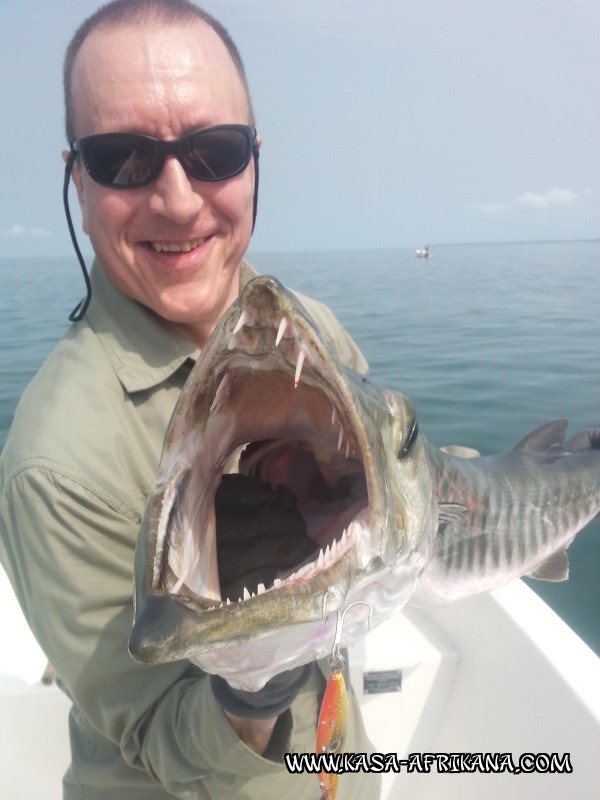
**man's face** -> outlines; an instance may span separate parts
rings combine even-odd
[[[180,328],[200,345],[238,293],[239,265],[251,235],[254,180],[253,162],[240,176],[210,184],[190,179],[174,156],[168,156],[160,176],[151,185],[136,189],[113,189],[95,184],[78,158],[72,171],[82,211],[84,228],[110,281],[121,291]],[[76,59],[73,76],[73,101],[76,138],[108,132],[137,132],[165,140],[176,139],[192,130],[217,124],[249,122],[248,101],[240,77],[223,43],[209,27],[200,22],[194,24],[127,26],[92,33],[84,43]]]

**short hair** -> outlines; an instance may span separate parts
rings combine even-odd
[[[63,72],[65,111],[65,128],[68,142],[75,140],[74,112],[72,96],[72,76],[75,60],[86,38],[95,30],[130,23],[142,24],[148,22],[176,23],[200,20],[210,27],[221,39],[232,59],[241,79],[248,103],[250,116],[250,124],[255,125],[254,113],[245,69],[239,50],[225,27],[210,14],[188,0],[111,0],[86,19],[75,32],[66,50]]]

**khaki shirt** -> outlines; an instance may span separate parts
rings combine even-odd
[[[99,265],[92,269],[93,298],[85,319],[71,326],[22,396],[0,462],[0,558],[36,638],[55,667],[59,684],[73,702],[69,720],[72,762],[64,778],[64,799],[124,800],[169,798],[288,798],[315,800],[321,796],[317,775],[289,775],[281,762],[256,755],[237,738],[212,695],[206,674],[186,661],[157,666],[137,665],[129,656],[127,646],[132,620],[133,555],[145,501],[153,489],[166,426],[198,349],[147,309],[119,293],[107,280]],[[314,752],[317,711],[325,681],[316,668],[310,681],[278,723],[272,752]],[[326,306],[302,298],[320,327],[331,337],[342,362],[362,372],[367,365],[354,343]],[[361,774],[341,777],[338,795],[341,800],[377,796],[377,785]],[[369,751],[356,700],[352,698],[347,752]],[[244,262],[241,271],[242,285],[256,273]]]

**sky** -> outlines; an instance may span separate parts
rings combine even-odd
[[[600,2],[594,0],[208,0],[202,5],[228,28],[244,57],[263,146],[258,220],[250,252],[282,252],[413,247],[422,244],[584,239],[600,237]],[[62,256],[72,252],[62,206],[63,148],[62,60],[66,45],[79,23],[99,6],[98,0],[0,0],[0,102],[4,110],[0,133],[0,252],[3,257]],[[83,251],[90,252],[85,235],[79,234]]]

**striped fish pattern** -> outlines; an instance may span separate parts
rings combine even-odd
[[[454,457],[428,445],[427,454],[440,511],[439,526],[435,537],[433,554],[422,575],[416,595],[419,602],[439,604],[453,601],[473,593],[494,589],[511,579],[523,575],[554,581],[565,580],[568,576],[567,548],[577,533],[598,513],[600,502],[600,430],[587,430],[564,442],[567,421],[559,420],[547,424],[529,434],[512,451],[491,457],[466,459]]]

